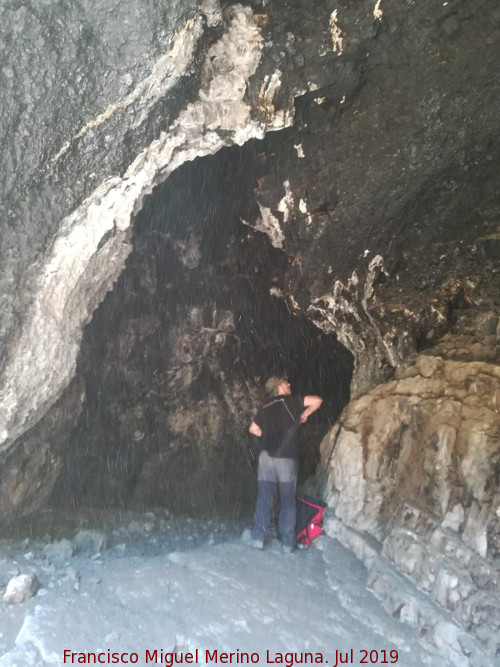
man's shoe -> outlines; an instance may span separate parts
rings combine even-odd
[[[293,552],[294,548],[293,546],[289,545],[283,545],[282,544],[281,549],[284,554],[290,554]]]
[[[245,529],[241,537],[241,542],[245,545],[258,550],[263,550],[264,546],[263,540],[254,539],[251,534],[251,530]]]

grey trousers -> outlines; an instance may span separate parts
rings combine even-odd
[[[298,464],[294,459],[284,458],[272,458],[264,451],[259,455],[258,478],[258,494],[254,518],[254,526],[252,532],[252,539],[264,540],[270,524],[272,501],[279,483],[280,497],[279,532],[282,544],[288,546],[294,546],[296,541],[295,525],[296,521],[296,485]]]

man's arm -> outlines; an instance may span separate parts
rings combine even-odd
[[[249,428],[249,432],[254,435],[258,437],[262,436],[262,430],[253,420]]]
[[[308,417],[320,407],[323,401],[322,397],[312,395],[308,395],[304,397],[304,405],[305,409],[301,415],[300,420],[301,423],[305,423]]]

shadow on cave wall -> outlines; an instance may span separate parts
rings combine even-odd
[[[201,514],[240,513],[248,511],[254,502],[255,471],[258,445],[246,430],[263,397],[261,389],[269,374],[287,373],[296,392],[321,394],[324,398],[323,408],[302,431],[302,480],[313,473],[318,462],[320,441],[348,400],[352,366],[352,356],[331,336],[326,336],[305,319],[293,315],[286,300],[271,296],[270,288],[282,289],[288,261],[284,251],[273,248],[267,236],[255,231],[241,221],[255,221],[259,214],[253,192],[260,174],[276,171],[281,142],[291,142],[286,132],[266,140],[232,148],[182,166],[145,201],[134,225],[133,252],[114,290],[108,294],[85,331],[79,363],[86,385],[85,404],[54,493],[54,504],[166,507],[174,511]]]

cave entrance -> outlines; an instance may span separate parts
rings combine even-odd
[[[55,503],[70,499],[73,506],[165,507],[172,511],[200,515],[244,514],[254,503],[255,475],[258,443],[248,433],[248,424],[264,398],[262,388],[268,375],[287,373],[295,392],[322,394],[324,406],[302,431],[302,480],[313,472],[319,460],[319,442],[348,400],[353,358],[333,337],[325,335],[304,318],[294,315],[286,298],[275,297],[285,286],[288,262],[285,251],[273,247],[268,237],[248,226],[260,216],[254,192],[260,174],[275,169],[281,141],[291,141],[286,132],[239,147],[233,147],[183,165],[151,193],[134,223],[133,251],[114,290],[108,294],[85,331],[79,363],[86,385],[85,404],[54,494]]]

